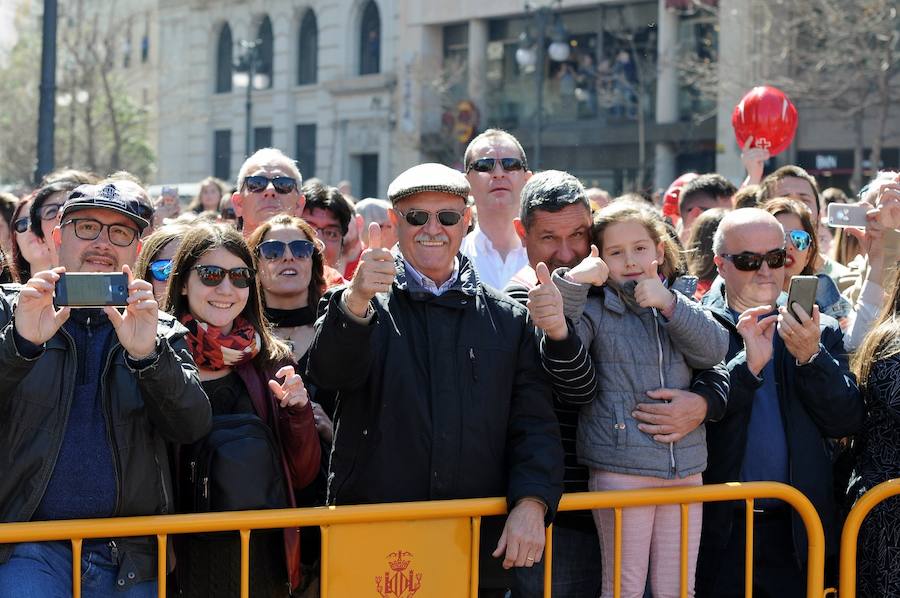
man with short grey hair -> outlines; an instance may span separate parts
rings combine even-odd
[[[241,225],[242,234],[247,237],[261,224],[273,216],[283,213],[300,216],[305,205],[305,198],[301,191],[302,178],[295,161],[276,148],[265,148],[259,150],[247,159],[240,168],[237,180],[237,189],[232,195],[232,205]]]

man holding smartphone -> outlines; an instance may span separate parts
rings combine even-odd
[[[715,235],[713,248],[720,277],[702,301],[731,334],[726,360],[732,378],[725,413],[719,421],[707,423],[708,467],[703,477],[706,484],[740,481],[780,481],[796,488],[811,500],[824,526],[827,557],[837,555],[839,527],[833,489],[832,462],[824,447],[827,439],[853,435],[863,423],[865,411],[856,382],[850,371],[839,323],[813,307],[811,315],[796,301],[792,305],[796,318],[782,305],[777,305],[785,274],[785,232],[776,218],[760,208],[744,208],[726,214]],[[755,501],[753,584],[759,594],[790,597],[805,595],[806,536],[796,514],[781,501],[763,499]],[[705,505],[695,591],[699,597],[744,595],[745,505],[741,503],[712,503]]]
[[[3,288],[0,306],[0,460],[7,464],[0,480],[0,516],[5,522],[164,514],[174,509],[166,443],[190,443],[208,432],[211,411],[184,340],[185,330],[167,314],[160,314],[149,283],[133,279],[130,267],[138,255],[140,232],[149,224],[141,215],[139,200],[114,183],[105,185],[83,185],[75,189],[61,209],[60,222],[51,235],[60,255],[60,267],[37,273],[20,288]],[[150,538],[118,538],[84,541],[82,586],[96,596],[139,597],[156,595],[156,542]],[[72,551],[68,542],[12,544],[0,547],[0,596],[34,596],[67,595],[71,590]],[[98,310],[54,306],[55,283],[66,273],[123,272],[128,278],[128,298],[122,311],[110,305]]]

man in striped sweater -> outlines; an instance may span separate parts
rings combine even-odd
[[[593,363],[569,321],[545,324],[539,314],[542,305],[562,299],[550,280],[550,273],[558,267],[573,267],[590,254],[592,216],[583,186],[575,177],[565,172],[549,170],[533,175],[522,189],[520,215],[515,221],[515,227],[526,248],[529,264],[513,277],[506,289],[510,296],[529,307],[536,326],[547,330],[556,325],[555,335],[539,332],[543,338],[540,342],[541,362],[553,381],[555,409],[565,452],[564,492],[587,492],[588,470],[577,462],[576,434],[579,406],[593,399],[598,388]],[[642,421],[639,428],[661,442],[675,442],[705,421],[715,421],[724,413],[730,378],[723,363],[715,368],[695,372],[690,391],[663,389],[654,393],[658,399],[639,405],[635,418]],[[553,597],[597,596],[600,592],[601,573],[598,536],[590,512],[560,512],[555,519],[553,545]],[[542,596],[543,568],[515,569],[517,587],[521,596]]]

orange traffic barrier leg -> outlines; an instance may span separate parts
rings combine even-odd
[[[754,499],[746,499],[745,510],[746,529],[745,532],[745,598],[752,598],[753,584],[753,560],[754,530],[753,521],[754,523]]]
[[[73,598],[81,598],[81,566],[82,544],[82,539],[78,538],[74,538],[71,540],[72,546],[72,572]]]
[[[621,578],[622,556],[622,509],[618,507],[614,509],[614,567],[613,576],[614,574],[613,586],[614,598],[621,598]]]
[[[681,534],[680,579],[680,594],[681,598],[687,598],[688,592],[688,534],[689,530],[688,509],[689,505],[685,504],[680,504],[681,524]]]
[[[327,598],[329,593],[328,575],[329,559],[329,526],[320,526],[321,538],[320,576],[320,598]]]
[[[543,598],[552,598],[552,558],[553,542],[552,538],[553,526],[552,524],[545,529],[545,542],[543,567],[544,573],[544,581]]]
[[[249,598],[249,565],[250,551],[249,542],[251,533],[249,529],[240,529],[241,558],[241,570],[240,593],[241,598]]]
[[[157,534],[158,546],[158,568],[157,572],[158,582],[158,598],[166,598],[167,570],[166,558],[167,548],[167,534]]]
[[[470,549],[471,559],[470,594],[471,598],[478,598],[479,574],[480,546],[480,531],[481,517],[477,516],[471,518],[472,531],[471,538],[471,551]]]

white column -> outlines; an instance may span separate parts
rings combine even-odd
[[[678,70],[675,62],[678,52],[678,38],[679,18],[678,14],[666,8],[666,0],[659,0],[657,51],[657,69],[656,122],[660,124],[679,122],[679,93]],[[671,142],[660,142],[655,143],[654,188],[665,189],[677,177],[675,161],[675,150]]]
[[[737,145],[731,123],[732,111],[744,93],[757,84],[752,79],[752,66],[746,57],[751,56],[750,31],[751,20],[749,3],[744,0],[719,0],[719,61],[717,66],[719,75],[719,85],[717,107],[717,150],[716,171],[738,185],[746,175],[740,159],[740,149]]]
[[[468,34],[468,92],[469,98],[476,106],[482,115],[486,114],[486,72],[487,48],[489,36],[488,21],[484,19],[474,19],[469,21]]]

